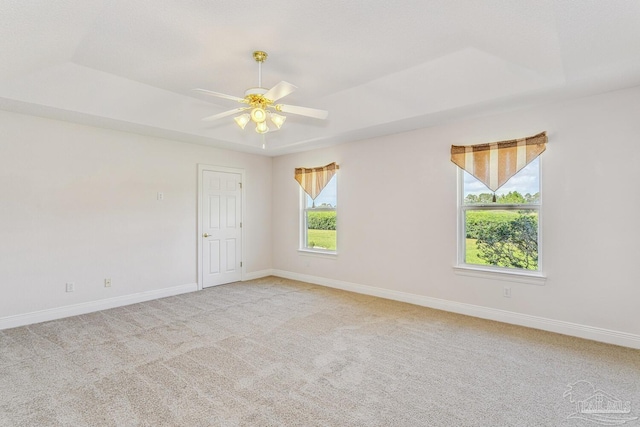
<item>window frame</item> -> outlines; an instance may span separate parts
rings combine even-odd
[[[457,167],[457,245],[456,264],[453,270],[458,274],[476,277],[513,281],[541,285],[545,284],[546,278],[543,268],[543,235],[542,231],[543,202],[542,179],[542,163],[539,159],[538,168],[539,190],[540,196],[538,204],[506,204],[490,203],[465,205],[464,200],[464,169]],[[538,217],[538,270],[533,270],[487,265],[472,264],[466,263],[466,212],[476,210],[503,210],[514,211],[527,209],[537,211]]]
[[[337,206],[331,208],[321,207],[312,208],[307,206],[307,194],[301,186],[299,189],[299,197],[300,213],[299,222],[300,226],[299,233],[299,246],[298,251],[305,253],[333,257],[338,254],[338,224],[337,226],[338,211]],[[307,247],[308,242],[307,239],[308,235],[307,222],[307,212],[335,212],[336,216],[336,250],[331,250],[316,248],[311,248]],[[336,193],[336,205],[337,205],[338,181],[336,173],[331,180],[335,179]]]

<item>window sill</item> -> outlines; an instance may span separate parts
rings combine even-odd
[[[298,249],[298,253],[303,256],[308,256],[324,258],[332,259],[336,259],[338,254],[337,252],[332,251],[328,251],[308,249]]]
[[[484,268],[465,265],[457,265],[452,268],[456,274],[465,276],[514,282],[537,285],[545,285],[547,277],[543,273],[539,272],[510,271]]]

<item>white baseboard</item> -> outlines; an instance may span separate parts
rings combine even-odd
[[[270,276],[274,274],[272,269],[264,269],[266,270],[255,271],[257,272],[244,273],[243,278],[242,280],[245,281],[257,279]]]
[[[192,292],[197,290],[197,283],[183,285],[132,294],[71,305],[11,316],[0,318],[0,330],[6,329],[63,318],[78,315],[99,311],[151,300]]]
[[[543,330],[562,334],[636,349],[640,349],[640,335],[584,325],[497,309],[419,295],[331,279],[280,270],[273,270],[272,275],[281,277],[329,287],[413,304],[455,313]]]
[[[245,274],[242,280],[252,280],[272,275],[352,292],[394,300],[465,315],[533,328],[632,348],[640,349],[640,339],[639,335],[524,314],[419,295],[348,282],[274,269],[268,269]],[[0,318],[0,330],[6,329],[83,314],[191,292],[198,290],[196,283],[167,288],[55,308],[34,312]]]

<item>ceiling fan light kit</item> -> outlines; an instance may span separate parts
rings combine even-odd
[[[251,118],[250,114],[246,113],[241,115],[234,118],[234,119],[238,125],[241,129],[244,129],[245,127],[251,119]]]
[[[262,134],[266,133],[270,130],[265,122],[260,122],[256,124],[256,128],[255,129],[257,133]]]
[[[272,122],[276,125],[279,130],[284,123],[286,119],[286,116],[281,115],[274,113],[270,113],[269,115]]]
[[[310,117],[324,120],[329,115],[327,111],[304,107],[280,104],[273,104],[279,99],[293,92],[297,87],[289,83],[282,81],[268,90],[262,87],[262,63],[267,59],[268,55],[265,51],[255,51],[252,56],[258,64],[258,87],[253,87],[246,90],[244,98],[234,96],[203,89],[193,89],[199,92],[225,99],[232,100],[249,105],[203,118],[202,120],[211,121],[223,118],[241,112],[234,120],[241,129],[245,129],[246,125],[251,121],[255,124],[256,133],[264,134],[270,131],[267,119],[280,130],[287,117],[276,112],[282,112]]]
[[[255,107],[257,108],[253,108],[250,115],[252,120],[257,123],[261,123],[265,121],[266,119],[266,112],[263,108],[259,107]]]

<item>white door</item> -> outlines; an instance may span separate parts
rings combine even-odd
[[[242,177],[241,173],[235,173],[207,170],[201,170],[202,175],[200,201],[202,206],[200,223],[201,255],[201,282],[203,287],[213,286],[241,280],[241,265],[242,243],[241,223],[242,215]]]

